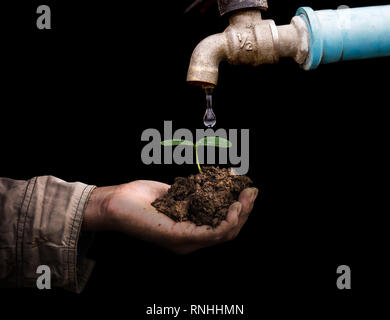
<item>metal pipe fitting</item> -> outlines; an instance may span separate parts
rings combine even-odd
[[[267,0],[238,0],[240,1],[234,0],[218,0],[218,5],[220,13],[221,17],[222,16],[228,13],[238,10],[251,8],[264,9],[264,10],[268,9],[268,4]]]
[[[276,27],[274,20],[262,20],[261,11],[257,9],[248,9],[233,12],[230,18],[230,24],[224,32],[209,37],[200,42],[193,52],[190,63],[187,76],[187,81],[192,84],[207,87],[212,87],[216,85],[218,81],[218,70],[220,62],[225,60],[234,65],[245,65],[258,66],[262,64],[273,64],[278,62],[280,57],[292,57],[299,63],[303,63],[308,55],[309,47],[308,28],[304,20],[300,17],[294,17],[290,25]]]

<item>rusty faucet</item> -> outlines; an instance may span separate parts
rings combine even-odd
[[[224,60],[234,65],[249,65],[254,66],[277,63],[280,57],[291,57],[306,70],[316,69],[318,65],[350,60],[356,60],[390,56],[390,5],[364,7],[358,8],[345,8],[334,10],[321,10],[315,11],[309,7],[300,7],[289,25],[276,26],[273,20],[262,20],[261,9],[267,9],[267,0],[218,0],[221,16],[230,12],[230,24],[223,33],[210,36],[199,43],[192,55],[187,77],[188,82],[208,88],[213,87],[217,84],[219,63]]]
[[[189,83],[207,88],[216,86],[218,81],[218,71],[220,62],[225,60],[234,65],[245,65],[258,66],[262,64],[273,64],[278,62],[280,57],[293,57],[297,63],[301,64],[305,61],[309,51],[309,34],[307,25],[303,19],[298,16],[294,17],[289,25],[276,26],[274,20],[262,20],[261,9],[267,9],[268,5],[266,0],[218,0],[221,15],[230,13],[230,24],[224,32],[210,36],[200,42],[193,52],[188,70],[187,79]]]

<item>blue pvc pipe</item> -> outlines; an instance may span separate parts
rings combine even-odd
[[[310,48],[308,57],[303,65],[304,70],[316,69],[321,64],[331,63],[346,60],[368,59],[369,58],[390,56],[390,5],[379,6],[356,8],[351,9],[325,10],[314,11],[308,7],[299,8],[296,15],[302,17],[308,25],[310,40]]]

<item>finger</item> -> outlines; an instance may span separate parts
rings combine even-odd
[[[236,228],[238,228],[240,220],[239,221],[240,214],[242,210],[242,204],[239,202],[235,202],[230,206],[226,220],[222,221],[220,225],[214,230],[213,241],[215,244],[230,240],[234,237]]]
[[[237,227],[240,228],[247,218],[249,214],[253,207],[253,203],[259,191],[255,188],[247,188],[240,194],[239,201],[232,204],[229,208],[226,220],[222,221],[220,225],[215,229],[213,229],[209,226],[204,226],[196,227],[192,223],[187,226],[186,234],[191,233],[191,237],[195,238],[199,241],[206,242],[210,241],[215,242],[220,242],[229,237],[229,233],[232,231],[236,231]]]
[[[203,226],[196,226],[192,223],[186,222],[176,224],[176,227],[180,229],[181,236],[184,245],[178,246],[176,247],[176,251],[184,250],[183,253],[187,252],[187,250],[193,251],[203,247],[211,246],[216,244],[234,239],[240,231],[241,227],[240,215],[242,211],[242,203],[238,202],[234,202],[229,208],[226,220],[222,221],[218,227],[214,229],[210,226],[205,225]]]
[[[228,213],[226,219],[227,222],[233,226],[234,226],[238,225],[241,211],[242,211],[242,204],[239,202],[234,202],[229,208]]]
[[[240,194],[239,199],[240,203],[242,203],[242,210],[240,214],[239,223],[236,232],[236,237],[244,225],[247,221],[250,214],[253,208],[254,204],[254,202],[258,194],[258,189],[254,188],[247,188]]]
[[[243,218],[247,217],[252,210],[253,208],[254,202],[257,197],[258,193],[258,189],[256,188],[247,188],[242,191],[239,197],[239,201],[242,205],[242,210],[241,217]]]
[[[186,244],[193,243],[199,243],[206,242],[211,240],[213,234],[213,230],[211,226],[205,225],[201,226],[197,226],[191,222],[176,222],[172,231],[178,241]]]

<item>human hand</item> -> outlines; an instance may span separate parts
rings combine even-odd
[[[227,219],[214,229],[209,226],[198,226],[189,222],[176,222],[158,211],[150,204],[156,199],[166,193],[170,186],[159,182],[138,180],[130,183],[117,186],[98,188],[93,191],[85,211],[83,226],[85,230],[110,230],[123,232],[143,240],[152,242],[178,253],[185,254],[206,247],[230,240],[236,237],[247,220],[253,206],[258,193],[257,188],[250,188],[243,190],[239,197],[239,201],[232,204],[229,209]]]

